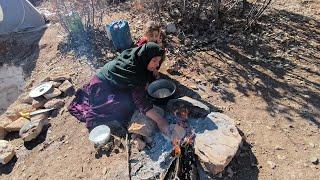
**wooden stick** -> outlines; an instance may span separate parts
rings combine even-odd
[[[130,146],[128,138],[128,134],[126,134],[126,142],[127,156],[127,161],[128,175],[129,180],[131,180],[131,176],[130,161]]]

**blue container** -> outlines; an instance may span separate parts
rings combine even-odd
[[[129,25],[130,24],[126,21],[124,20],[120,20],[118,21],[114,21],[111,23],[107,25],[106,24],[107,35],[109,39],[110,40],[111,40],[116,50],[124,50],[132,47],[133,43],[131,36]]]

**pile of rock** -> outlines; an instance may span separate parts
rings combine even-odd
[[[242,138],[237,129],[233,120],[224,114],[216,112],[210,112],[210,108],[198,101],[189,97],[184,97],[177,99],[173,99],[168,102],[167,107],[168,112],[166,117],[169,121],[175,111],[183,106],[190,110],[190,115],[188,118],[188,124],[195,133],[194,146],[195,154],[198,158],[203,170],[212,174],[218,174],[224,170],[236,154],[242,142]],[[146,140],[150,138],[152,139],[154,132],[157,132],[156,125],[152,120],[136,111],[132,118],[129,130],[130,133],[138,134],[141,138],[136,138],[135,140],[138,146],[139,151],[144,149]],[[155,168],[158,162],[149,157],[151,153],[146,153],[149,155],[144,157],[145,152],[154,151],[155,147],[152,147],[141,152],[140,156],[143,156],[136,159],[143,159],[144,164],[148,163]],[[136,173],[138,177],[142,176],[144,172],[138,172]],[[142,141],[143,146],[139,146],[140,141]],[[163,109],[160,114],[164,114]],[[167,154],[166,157],[171,155]]]
[[[28,113],[38,110],[43,109],[52,109],[57,110],[61,108],[65,105],[65,97],[74,94],[74,87],[71,82],[70,76],[65,74],[52,74],[44,79],[42,83],[46,82],[50,82],[52,85],[51,89],[47,92],[39,97],[33,98],[29,97],[29,92],[26,92],[19,97],[16,102],[11,105],[4,114],[0,115],[0,140],[4,139],[8,133],[13,132],[19,132],[20,137],[25,141],[30,141],[36,138],[41,132],[43,128],[48,122],[48,113],[44,113],[32,116]],[[0,155],[2,156],[4,152],[0,151]]]

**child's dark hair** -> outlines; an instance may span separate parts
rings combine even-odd
[[[144,34],[146,36],[149,34],[154,33],[152,32],[156,31],[160,32],[161,28],[161,27],[160,23],[158,23],[154,21],[148,21],[146,24]]]

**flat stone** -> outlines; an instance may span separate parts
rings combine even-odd
[[[130,124],[128,129],[129,133],[139,134],[143,136],[148,137],[152,136],[154,133],[158,131],[158,129],[156,123],[145,115],[141,113],[137,110],[138,111],[135,111],[131,119]],[[154,106],[155,111],[157,112],[162,116],[164,116],[164,112],[161,108]]]
[[[45,125],[46,125],[48,120],[47,119],[45,115],[44,115],[41,114],[34,117],[32,117],[30,122],[26,124],[20,129],[19,134],[20,136],[25,142],[30,141],[36,138],[41,132],[44,126]]]
[[[71,79],[70,74],[64,73],[55,73],[50,75],[50,80],[53,81],[59,82],[60,81],[70,80]]]
[[[73,85],[69,80],[65,80],[59,87],[59,90],[63,92],[64,93],[68,94],[68,92],[70,92],[74,90],[74,86]]]
[[[52,99],[48,101],[44,106],[47,110],[48,109],[53,108],[58,109],[64,106],[65,103],[63,99]]]
[[[56,97],[60,96],[62,93],[58,88],[53,88],[52,90],[43,95],[47,100],[49,100]]]
[[[7,141],[5,140],[0,140],[0,163],[5,164],[7,164],[15,155],[14,147]]]
[[[4,127],[3,128],[10,124],[10,123],[13,121],[9,118],[4,114],[3,113],[0,117],[0,127]]]
[[[7,110],[4,114],[9,118],[14,121],[15,120],[16,120],[20,117],[19,112],[24,111],[31,111],[35,110],[32,105],[18,102],[13,104],[7,109]]]
[[[5,130],[9,132],[13,132],[20,131],[21,128],[26,124],[30,122],[28,119],[21,117],[20,118],[12,122],[8,125],[5,128]]]
[[[61,82],[51,81],[50,82],[54,88],[58,88],[62,83]]]
[[[33,100],[34,99],[30,97],[28,93],[26,93],[22,94],[19,98],[19,100],[21,103],[32,104]]]
[[[36,109],[39,109],[44,107],[44,105],[47,101],[48,100],[43,97],[37,97],[36,99],[35,97],[32,103],[32,107]]]
[[[164,175],[168,170],[174,159],[170,154],[173,148],[171,142],[160,133],[158,132],[153,136],[154,140],[152,148],[146,148],[140,152],[136,153],[132,153],[130,156],[131,178],[132,180],[149,179],[163,179]]]
[[[16,120],[21,116],[17,114],[14,110],[9,108],[10,109],[7,109],[6,113],[5,111],[3,115],[4,115],[10,119],[12,121]]]
[[[188,97],[189,96],[185,96],[177,99],[171,99],[167,104],[167,109],[172,113],[178,109],[179,108],[183,107],[187,107],[188,108],[190,112],[190,116],[194,118],[204,117],[208,114],[210,113],[210,108],[201,102],[192,98]]]
[[[211,112],[213,113],[208,114],[206,118],[202,119],[189,119],[189,123],[191,127],[195,130],[196,135],[194,145],[195,153],[199,158],[201,164],[206,171],[216,174],[222,172],[236,154],[239,148],[242,143],[242,139],[237,129],[233,120],[227,116],[221,113]]]
[[[32,116],[31,115],[30,121],[45,120],[47,120],[48,117],[46,113],[41,113],[43,114],[39,114]]]

